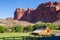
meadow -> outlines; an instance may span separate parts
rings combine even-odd
[[[12,37],[23,36],[31,36],[30,33],[31,32],[25,33],[16,32],[18,33],[11,32],[13,33],[0,33],[0,38],[3,37]]]
[[[32,32],[23,32],[25,33],[19,32],[13,32],[9,33],[8,31],[8,33],[7,32],[3,33],[0,33],[0,38],[3,37],[12,37],[23,36],[35,36],[30,33]],[[52,30],[52,32],[59,33],[60,33],[60,30]],[[57,33],[56,35],[58,36]]]
[[[48,40],[51,40],[51,38],[54,40],[56,39],[54,38],[58,39],[56,38],[60,38],[60,36],[57,35],[57,33],[56,34],[56,36],[53,36],[49,37],[48,35],[48,38],[47,37],[43,37],[30,34],[32,33],[30,32],[23,32],[25,33],[19,32],[14,32],[8,33],[10,32],[6,32],[4,33],[0,33],[0,40],[38,40],[42,39],[40,40],[44,39],[42,40],[48,39],[46,40],[50,39]],[[59,34],[60,30],[53,30],[51,31],[56,32],[58,32]]]
[[[39,38],[39,36],[30,35],[32,34],[30,32],[24,33],[18,33],[20,32],[14,33],[15,32],[11,33],[0,33],[0,40],[32,40],[33,39],[34,40]]]

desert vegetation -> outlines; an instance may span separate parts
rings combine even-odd
[[[39,36],[31,35],[31,32],[42,26],[46,26],[50,28],[52,30],[60,30],[60,25],[55,25],[51,23],[46,23],[42,22],[40,23],[36,23],[36,24],[32,26],[33,25],[20,26],[22,25],[16,25],[9,27],[4,26],[0,26],[0,38],[3,38],[4,40],[4,36],[6,40],[6,37],[10,37],[8,38],[7,39],[7,40],[11,38],[12,38],[12,40],[14,39],[13,38],[17,37],[15,38],[19,37],[19,38],[23,36],[24,37],[28,37],[29,40],[30,37],[34,39],[37,38],[37,39],[42,37]],[[23,37],[23,39],[24,39],[24,38]]]
[[[25,26],[21,26],[19,25],[6,28],[7,27],[1,26],[0,27],[0,33],[9,32],[30,32],[40,27],[41,26],[46,26],[50,28],[52,30],[60,30],[60,25],[55,25],[51,23],[50,24],[44,23],[36,23],[36,24],[32,26],[30,25]]]

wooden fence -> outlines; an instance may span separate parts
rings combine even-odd
[[[41,37],[33,37],[27,36],[24,36],[20,37],[4,37],[0,38],[0,40],[37,40]]]
[[[44,38],[38,37],[33,37],[29,36],[25,37],[27,36],[24,36],[20,37],[4,37],[0,38],[0,40],[60,40],[60,36],[48,37],[42,37]]]

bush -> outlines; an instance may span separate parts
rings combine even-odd
[[[21,26],[15,26],[11,28],[12,32],[23,32],[23,27]]]
[[[5,28],[2,26],[0,26],[0,33],[3,33],[7,31],[7,28]]]
[[[52,30],[56,30],[60,29],[60,25],[58,25],[58,26],[51,23],[52,24],[41,23],[40,24],[36,24],[33,26],[33,30],[35,30],[40,27],[43,26],[47,26]]]
[[[33,30],[33,26],[29,25],[24,28],[24,32],[29,32]]]
[[[35,30],[40,27],[42,26],[46,26],[46,24],[44,23],[40,23],[42,24],[36,24],[33,26],[33,30]]]
[[[59,27],[58,31],[59,29],[60,31],[60,25],[57,25]]]
[[[53,30],[58,30],[60,28],[56,25],[52,24],[47,24],[48,27]]]
[[[16,33],[17,32],[23,32],[23,27],[21,26],[15,26]]]
[[[11,30],[11,32],[15,32],[16,27],[14,26],[10,28]]]

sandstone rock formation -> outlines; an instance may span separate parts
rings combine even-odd
[[[7,20],[13,20],[13,18],[9,17],[7,18],[5,19]]]
[[[31,20],[29,19],[30,17],[30,13],[35,10],[32,8],[28,8],[28,10],[25,10],[20,8],[16,8],[15,12],[14,13],[14,19],[17,20],[27,21]]]
[[[16,9],[14,15],[14,19],[19,20],[32,22],[42,21],[45,22],[53,22],[59,19],[60,19],[60,2],[47,2],[40,4],[36,9],[30,8],[27,9],[29,10],[26,10],[18,8]]]
[[[25,11],[24,9],[16,8],[15,12],[14,13],[14,19],[19,20],[20,20],[23,15],[24,15]]]

